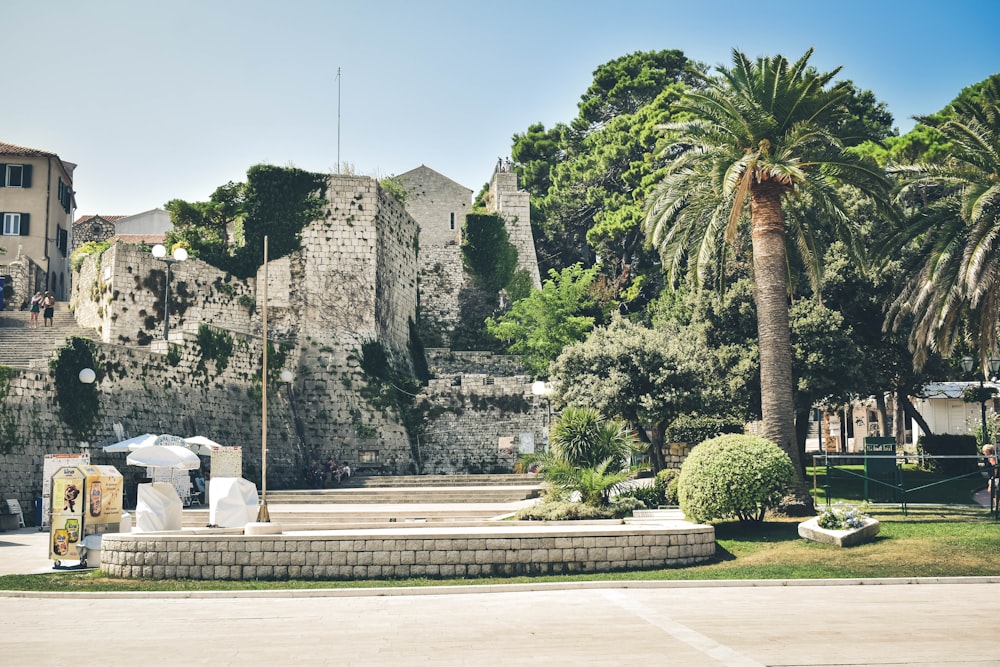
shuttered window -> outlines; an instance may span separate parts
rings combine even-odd
[[[31,187],[32,165],[6,164],[0,164],[0,186],[5,187],[10,187],[27,188]]]
[[[2,213],[3,227],[2,234],[6,236],[27,236],[29,232],[29,222],[30,216],[26,213]]]

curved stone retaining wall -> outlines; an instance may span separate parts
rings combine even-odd
[[[275,535],[239,535],[192,532],[105,534],[102,541],[101,568],[112,576],[128,578],[185,578],[205,580],[277,580],[296,579],[339,580],[425,577],[436,578],[535,575],[660,568],[693,564],[711,559],[715,553],[714,527],[676,522],[657,523],[585,525],[548,524],[544,525],[515,524],[485,527],[429,527],[287,532]]]

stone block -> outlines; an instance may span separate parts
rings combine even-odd
[[[880,530],[880,525],[877,520],[868,518],[865,525],[859,529],[839,530],[831,530],[818,527],[818,516],[798,524],[798,534],[805,539],[812,541],[843,547],[853,546],[873,540]]]

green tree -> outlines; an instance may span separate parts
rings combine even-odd
[[[505,288],[514,276],[518,257],[516,247],[510,242],[504,219],[497,214],[468,214],[464,225],[461,245],[463,265],[479,288],[492,293],[496,293]]]
[[[656,289],[645,276],[656,274],[651,270],[652,261],[642,243],[640,225],[648,175],[664,164],[656,149],[662,138],[655,127],[670,119],[670,104],[693,79],[687,68],[690,63],[679,50],[629,53],[595,69],[593,82],[581,98],[578,117],[568,124],[558,124],[548,131],[540,124],[531,125],[526,133],[515,135],[512,153],[518,165],[522,184],[532,195],[532,223],[542,272],[580,262],[589,266],[601,255],[602,270],[615,297],[624,291],[623,301],[633,300]]]
[[[888,201],[889,183],[877,166],[849,151],[836,131],[844,125],[853,88],[847,81],[829,85],[840,70],[820,74],[808,65],[812,50],[792,64],[782,56],[760,58],[755,62],[734,50],[732,69],[719,67],[719,77],[705,77],[706,90],[688,92],[676,107],[690,115],[691,120],[666,126],[675,138],[670,150],[680,153],[650,199],[646,230],[650,240],[661,252],[666,272],[674,272],[689,258],[725,258],[725,251],[718,239],[734,240],[738,223],[749,218],[761,369],[761,410],[764,436],[778,444],[795,464],[797,483],[786,509],[807,512],[813,509],[795,441],[789,306],[788,254],[786,248],[790,228],[802,248],[815,258],[816,248],[809,249],[812,229],[822,220],[850,239],[850,222],[835,184],[848,185],[877,201]]]
[[[896,170],[906,178],[899,192],[899,201],[908,208],[908,220],[887,247],[891,250],[914,239],[918,250],[908,267],[909,275],[889,315],[897,331],[913,316],[910,338],[917,367],[923,364],[932,350],[948,355],[967,329],[978,344],[976,348],[982,368],[997,346],[997,323],[1000,316],[1000,233],[1000,75],[989,78],[978,94],[967,94],[952,103],[950,112],[938,118],[926,117],[917,118],[944,136],[950,148],[947,159],[937,164],[910,165]]]
[[[596,272],[576,264],[558,273],[552,270],[540,289],[532,290],[529,296],[516,302],[510,310],[499,317],[486,319],[486,325],[489,333],[506,345],[508,352],[520,356],[526,368],[537,377],[548,376],[548,366],[568,344],[582,340],[595,323],[595,302],[591,290]]]
[[[226,268],[233,249],[230,239],[242,225],[245,214],[245,184],[230,182],[215,189],[208,202],[188,202],[178,199],[169,200],[164,207],[171,215],[172,228],[165,239],[169,247],[182,242],[189,250],[191,255],[220,268]]]
[[[667,426],[679,415],[692,412],[711,413],[723,402],[711,353],[699,344],[696,337],[685,335],[675,327],[662,330],[650,329],[616,316],[608,326],[595,329],[585,341],[567,346],[552,365],[552,375],[556,379],[554,399],[573,407],[591,407],[609,417],[625,419],[647,448],[653,468],[658,471],[665,467],[662,450]]]

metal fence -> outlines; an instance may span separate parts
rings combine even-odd
[[[832,501],[832,483],[839,479],[843,480],[854,479],[863,483],[863,497],[866,502],[878,502],[899,503],[903,514],[907,514],[907,504],[915,493],[964,479],[982,479],[982,486],[990,489],[990,510],[995,520],[1000,520],[1000,497],[995,483],[988,485],[988,480],[996,475],[1000,465],[992,465],[981,455],[882,454],[877,455],[855,454],[824,454],[813,454],[813,475],[814,497],[819,501],[820,487],[828,507]],[[926,483],[908,483],[903,465],[912,463],[924,470],[943,469],[949,467],[948,462],[957,460],[971,461],[969,471],[958,474],[940,473],[942,477]],[[819,487],[817,469],[825,467],[826,471],[823,486]],[[862,471],[854,470],[847,466],[864,466]]]

